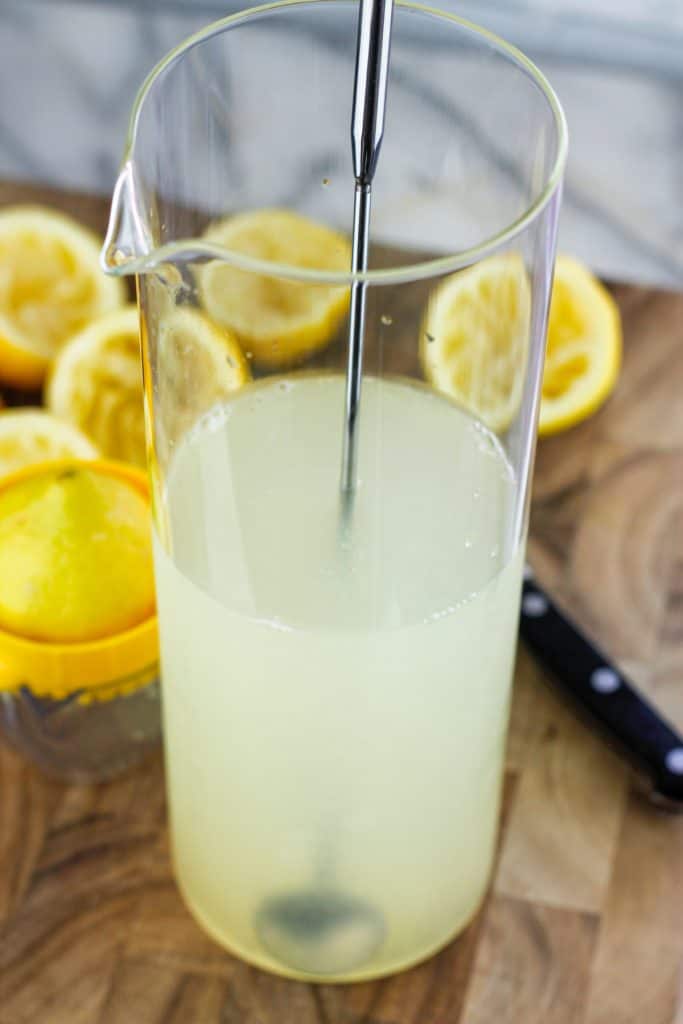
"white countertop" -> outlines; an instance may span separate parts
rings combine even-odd
[[[608,277],[683,288],[683,4],[676,0],[462,0],[443,0],[442,6],[484,24],[523,48],[550,78],[565,108],[572,138],[559,243]],[[165,52],[198,27],[243,5],[239,0],[124,0],[97,3],[72,0],[3,0],[0,10],[0,178],[30,180],[98,192],[109,192],[116,177],[131,102],[144,75]]]

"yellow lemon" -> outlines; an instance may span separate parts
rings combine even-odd
[[[68,342],[59,353],[47,382],[45,398],[48,408],[55,414],[79,428],[95,442],[106,456],[143,466],[145,462],[145,438],[139,321],[137,307],[129,306],[94,322]],[[155,343],[158,351],[159,401],[167,430],[170,412],[180,421],[192,410],[202,412],[251,377],[243,352],[232,334],[213,324],[199,311],[181,307],[165,314],[156,326]]]
[[[131,462],[140,466],[145,465],[145,442],[139,321],[137,307],[130,305],[96,320],[67,341],[57,356],[46,383],[45,402],[51,412],[81,430],[96,444],[105,456]]]
[[[0,210],[0,379],[14,386],[36,387],[42,382],[49,363],[66,339],[85,325],[89,320],[123,304],[126,294],[122,282],[103,273],[99,265],[100,239],[72,219],[51,209],[38,206],[15,206]]]
[[[94,459],[100,454],[94,444],[75,427],[40,409],[34,407],[0,411],[0,477],[21,468],[35,463],[72,457],[83,459]]]
[[[102,470],[101,463],[71,461],[32,467],[5,480],[0,491],[0,630],[30,639],[52,643],[76,643],[108,637],[138,625],[154,614],[154,591],[149,504],[144,494],[126,480]]]
[[[297,362],[329,344],[347,313],[349,290],[343,286],[311,284],[248,272],[214,260],[197,273],[203,306],[212,319],[235,332],[246,353],[263,368],[276,368]],[[311,269],[346,272],[350,267],[350,244],[345,236],[296,213],[281,209],[265,209],[237,215],[211,224],[205,234],[207,239],[237,253],[264,261]]]
[[[218,326],[197,310],[187,307],[179,307],[160,318],[156,333],[158,388],[158,405],[161,423],[168,439],[177,440],[203,413],[251,380],[250,367],[236,338],[227,328]]]
[[[451,396],[495,431],[502,432],[508,427],[519,409],[523,388],[528,348],[531,298],[528,277],[520,255],[513,253],[488,258],[473,266],[446,278],[430,295],[420,340],[420,357],[426,378],[437,389]]]
[[[619,310],[610,294],[586,267],[565,255],[557,258],[550,311],[545,367],[543,378],[539,430],[540,435],[550,435],[575,425],[597,410],[614,388],[621,364],[622,332]]]

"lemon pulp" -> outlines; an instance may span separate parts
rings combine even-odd
[[[41,206],[15,206],[0,211],[0,379],[17,386],[33,387],[41,383],[50,361],[67,338],[93,318],[121,305],[126,300],[122,281],[105,276],[99,266],[100,240],[91,232],[66,215]]]
[[[245,271],[220,261],[214,261],[198,272],[199,286],[203,305],[210,317],[232,330],[255,363],[266,368],[280,367],[299,361],[330,343],[346,314],[349,294],[347,287],[299,282]],[[270,262],[320,270],[348,272],[351,258],[350,242],[346,236],[299,214],[282,209],[264,209],[242,214],[216,222],[207,229],[206,238],[236,253]]]
[[[483,420],[490,429],[501,432],[507,429],[520,407],[525,376],[529,337],[531,295],[528,277],[520,255],[514,253],[493,257],[445,279],[434,290],[429,300],[420,340],[420,355],[425,376],[437,389],[453,397],[468,410]]]
[[[83,459],[97,458],[98,452],[94,444],[75,427],[38,408],[23,408],[15,410],[0,412],[0,477],[13,471],[35,463],[72,457]]]

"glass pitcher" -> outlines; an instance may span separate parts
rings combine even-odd
[[[368,272],[349,271],[353,191],[350,127],[358,4],[344,0],[287,0],[224,19],[188,40],[153,70],[136,101],[103,256],[110,273],[137,275],[142,331],[146,421],[153,499],[167,776],[175,875],[192,914],[221,945],[262,968],[307,980],[348,981],[388,974],[425,958],[450,941],[475,915],[487,887],[495,845],[547,315],[567,137],[561,108],[544,77],[514,48],[458,18],[407,2],[396,3],[384,141],[374,185]],[[339,495],[350,291],[352,284],[365,287],[367,304],[355,491],[346,512]]]

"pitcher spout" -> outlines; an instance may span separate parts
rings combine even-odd
[[[141,266],[149,259],[154,247],[149,228],[140,186],[137,180],[133,161],[129,159],[123,165],[114,188],[108,226],[100,257],[102,269],[108,274],[123,275],[140,272]]]

